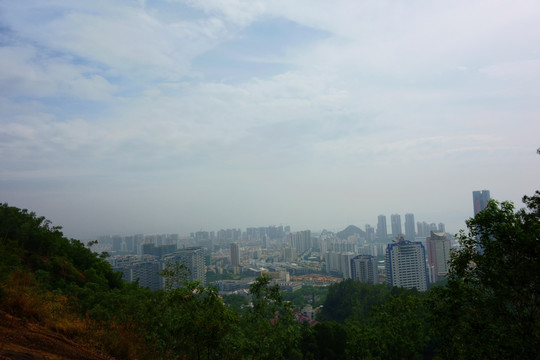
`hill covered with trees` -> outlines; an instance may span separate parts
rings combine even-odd
[[[351,236],[358,234],[360,236],[364,236],[365,234],[364,230],[361,229],[353,225],[349,225],[344,230],[340,231],[336,234],[340,239],[347,239]]]
[[[540,358],[540,336],[540,192],[533,196],[523,198],[527,208],[516,211],[511,203],[491,201],[487,209],[467,221],[468,231],[457,234],[462,247],[452,255],[452,266],[447,285],[434,287],[425,293],[382,285],[371,285],[347,280],[329,287],[323,309],[315,326],[296,322],[291,302],[285,301],[277,286],[269,286],[269,278],[263,275],[251,286],[252,306],[242,309],[226,305],[213,287],[185,281],[182,271],[173,268],[163,274],[175,282],[181,282],[182,286],[153,292],[134,283],[125,283],[104,259],[105,254],[96,254],[78,240],[65,238],[60,229],[35,213],[0,204],[0,335],[0,356],[7,358],[17,352],[36,358],[47,356],[38,338],[22,347],[15,334],[8,331],[16,324],[19,334],[23,331],[46,334],[48,338],[63,342],[68,349],[80,349],[80,356],[57,354],[57,358],[181,359],[430,359]]]

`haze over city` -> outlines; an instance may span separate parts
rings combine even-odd
[[[540,145],[540,3],[533,1],[456,1],[449,3],[417,1],[397,5],[388,1],[340,1],[336,2],[288,1],[83,1],[0,1],[0,201],[39,213],[63,228],[65,236],[86,239],[102,234],[175,233],[284,224],[295,230],[340,230],[349,225],[377,224],[377,215],[414,213],[417,221],[443,222],[450,234],[464,228],[464,220],[473,215],[472,190],[489,189],[493,199],[514,201],[521,208],[521,197],[538,189],[540,157],[535,151]]]

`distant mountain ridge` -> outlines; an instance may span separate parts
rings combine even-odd
[[[347,228],[341,231],[336,234],[340,239],[346,239],[350,236],[357,234],[361,236],[365,236],[365,231],[353,225],[349,225]]]

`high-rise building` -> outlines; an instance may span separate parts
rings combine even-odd
[[[123,256],[115,256],[109,260],[114,271],[121,271],[123,280],[130,282],[137,281],[141,287],[149,288],[152,290],[156,290],[161,289],[161,278],[159,274],[160,268],[160,264],[155,256],[151,255],[127,255]]]
[[[331,251],[327,251],[325,254],[325,268],[327,273],[336,273],[340,272],[340,253],[335,252]]]
[[[328,251],[325,254],[325,265],[327,273],[341,274],[342,277],[346,279],[351,278],[351,259],[357,255],[353,252],[349,251],[340,252]]]
[[[428,226],[426,222],[422,222],[418,221],[417,224],[417,236],[420,237],[424,237],[424,238],[428,236],[429,232],[427,232],[427,228]]]
[[[237,243],[231,243],[230,246],[230,254],[231,266],[234,267],[232,268],[239,267],[240,263],[239,244]]]
[[[121,236],[117,235],[116,235],[112,237],[112,250],[115,251],[121,251],[121,246],[123,239]]]
[[[161,289],[161,278],[159,274],[160,266],[159,262],[150,260],[151,261],[140,261],[132,264],[128,271],[131,281],[137,281],[141,287],[146,287],[152,290],[156,290]]]
[[[200,281],[200,283],[204,285],[206,280],[206,268],[205,263],[204,252],[201,247],[190,247],[186,248],[182,248],[171,254],[166,255],[164,258],[164,262],[176,262],[180,264],[184,264],[188,271],[188,279],[191,281]]]
[[[490,199],[490,194],[489,190],[484,190],[480,191],[473,191],[473,198],[474,216],[475,216],[480,212],[486,208]],[[476,250],[480,253],[484,253],[484,247],[479,245]],[[477,239],[479,239],[479,235],[477,235]]]
[[[282,258],[284,262],[292,262],[296,261],[297,256],[296,255],[296,250],[297,249],[286,246],[287,247],[282,248]]]
[[[142,249],[142,254],[145,255],[153,255],[160,259],[164,256],[173,252],[176,251],[177,247],[175,244],[167,245],[161,245],[156,247],[154,243],[146,243],[141,245]]]
[[[311,230],[304,230],[306,231],[301,231],[289,234],[290,243],[291,247],[295,249],[297,254],[301,254],[308,250],[312,247],[311,236]]]
[[[377,238],[382,240],[386,240],[388,236],[387,231],[386,215],[379,215],[378,218],[377,229],[376,234]]]
[[[379,279],[376,259],[372,256],[368,255],[359,255],[351,259],[351,276],[353,280],[375,284],[379,283]]]
[[[401,217],[399,214],[392,214],[391,217],[391,221],[392,235],[395,239],[398,235],[402,234]]]
[[[428,255],[428,264],[434,267],[434,280],[437,281],[442,279],[446,277],[449,269],[450,253],[450,241],[443,232],[435,232],[431,231],[430,237],[426,238],[426,244]]]
[[[406,213],[408,214],[405,214],[405,239],[408,240],[414,240],[414,239],[416,235],[415,231],[415,227],[414,214],[410,213]]]
[[[341,272],[344,279],[347,279],[352,277],[351,272],[351,259],[355,256],[355,252],[344,252],[339,255],[340,257],[340,272]]]
[[[240,229],[222,229],[217,232],[216,237],[219,241],[220,240],[239,241],[241,239],[241,235],[242,233]]]
[[[366,224],[365,227],[366,240],[369,244],[370,243],[374,242],[375,238],[375,229],[368,224]]]
[[[387,277],[386,281],[393,286],[404,287],[410,289],[415,288],[420,291],[426,291],[428,287],[428,279],[426,265],[425,249],[421,242],[413,242],[405,240],[401,235],[394,244],[387,244],[385,267]]]
[[[445,224],[441,222],[441,223],[438,224],[438,232],[446,233],[444,232],[446,232],[445,229]]]
[[[483,190],[481,191],[473,191],[473,197],[474,215],[476,216],[478,213],[486,208],[488,203],[490,199],[490,194],[489,190]]]

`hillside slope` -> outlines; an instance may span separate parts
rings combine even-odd
[[[98,353],[94,350],[88,348],[44,327],[34,323],[26,322],[0,310],[0,359],[22,359],[35,360],[39,359],[58,360],[69,360],[73,359],[90,360],[111,360],[112,358]]]

